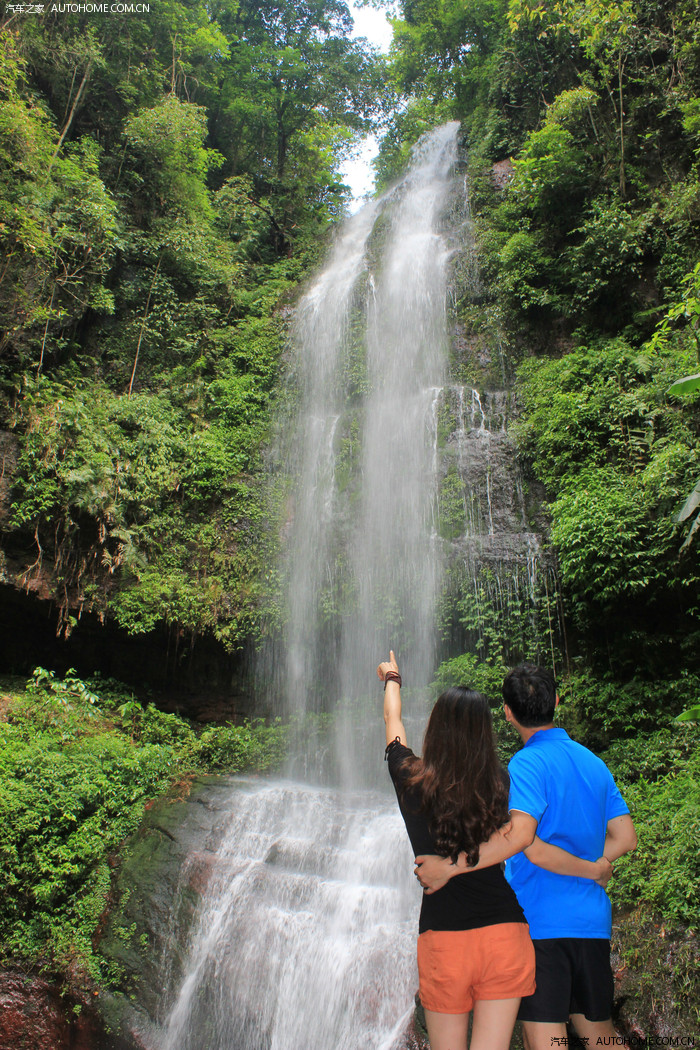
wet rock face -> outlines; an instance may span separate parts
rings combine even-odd
[[[70,997],[62,997],[59,988],[40,977],[26,975],[11,971],[0,974],[0,1050],[94,1050],[102,1027],[93,1010]]]
[[[148,812],[130,848],[129,856],[120,868],[114,889],[114,904],[107,919],[98,950],[120,975],[118,991],[100,994],[97,1004],[104,1031],[91,1050],[149,1050],[158,1045],[158,1028],[169,1008],[168,989],[180,979],[188,932],[201,897],[205,891],[214,857],[230,812],[231,791],[229,778],[207,777],[196,781],[180,800],[160,799]]]
[[[63,984],[71,985],[71,974],[61,982],[10,970],[0,974],[0,1050],[156,1050],[159,1044],[159,1023],[168,1009],[167,990],[180,976],[188,929],[208,880],[214,856],[230,808],[231,792],[228,778],[208,777],[195,782],[180,800],[161,799],[149,809],[113,886],[113,903],[101,929],[99,949],[111,970],[119,974],[116,990],[80,989],[66,993]]]

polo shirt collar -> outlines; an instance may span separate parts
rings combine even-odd
[[[543,744],[550,741],[568,739],[568,733],[563,728],[557,727],[553,727],[549,729],[539,731],[532,735],[524,745],[524,747],[535,746],[539,743]]]

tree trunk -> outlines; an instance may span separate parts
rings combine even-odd
[[[128,390],[128,398],[132,393],[133,385],[138,363],[141,345],[148,317],[151,297],[157,275],[159,271],[162,260],[162,255],[160,257],[150,285],[141,326],[131,375]]]
[[[61,148],[71,126],[79,103],[89,78],[94,60],[90,59],[87,65],[66,123],[61,134],[59,141],[47,167],[47,176]]]
[[[625,148],[624,128],[623,76],[624,64],[622,57],[622,52],[620,51],[618,59],[618,82],[619,106],[620,171],[619,184],[621,198],[625,200],[626,194]]]

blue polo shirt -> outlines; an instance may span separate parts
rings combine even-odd
[[[537,834],[544,841],[558,846],[582,858],[593,861],[602,856],[608,820],[630,812],[605,764],[586,748],[572,740],[562,728],[537,731],[509,763],[510,787],[509,808],[527,813],[538,821]],[[506,862],[506,875],[525,913],[533,939],[573,937],[609,939],[611,932],[611,904],[604,889],[592,880],[554,874],[532,864],[522,852]]]

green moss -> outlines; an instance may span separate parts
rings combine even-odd
[[[446,540],[454,540],[465,534],[466,528],[466,519],[464,483],[456,468],[452,466],[441,480],[439,489],[438,506],[438,530],[441,537]]]

